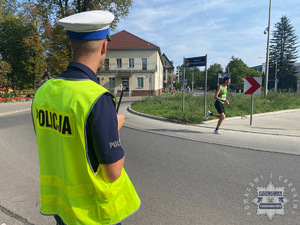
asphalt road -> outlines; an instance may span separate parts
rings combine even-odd
[[[274,152],[254,151],[248,148],[208,143],[160,134],[130,127],[123,127],[121,131],[121,140],[126,153],[125,168],[137,190],[142,201],[141,209],[121,224],[128,225],[171,224],[189,224],[193,225],[207,224],[300,224],[300,213],[298,209],[298,195],[300,191],[299,156]],[[1,179],[0,186],[0,225],[7,225],[29,224],[41,225],[55,224],[53,218],[39,215],[39,188],[38,155],[29,111],[0,117],[0,175]],[[284,187],[285,202],[289,198],[289,203],[283,206],[285,215],[276,215],[270,221],[266,215],[256,215],[257,207],[252,201],[257,195],[256,187],[265,188],[270,181],[278,189]]]

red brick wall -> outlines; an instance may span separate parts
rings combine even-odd
[[[132,90],[131,95],[132,96],[145,96],[154,95],[156,96],[161,94],[162,93],[162,89],[157,89],[159,90],[150,90],[152,91],[146,90]]]

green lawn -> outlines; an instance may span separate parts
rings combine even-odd
[[[168,93],[160,96],[148,97],[146,99],[133,103],[131,107],[134,111],[166,118],[178,121],[184,123],[198,124],[205,120],[204,115],[204,95],[196,96],[185,94],[185,104],[184,111],[182,111],[182,93],[180,92],[171,95]],[[263,95],[254,95],[254,113],[260,113],[291,109],[300,108],[300,93],[277,93],[269,92],[266,100]],[[249,115],[251,112],[251,95],[247,95],[235,93],[229,93],[226,95],[231,105],[225,105],[226,116],[229,117]],[[207,98],[207,109],[217,114],[214,104],[214,93],[208,93]]]

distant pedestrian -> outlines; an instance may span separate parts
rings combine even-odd
[[[187,93],[190,94],[191,94],[191,90],[189,86],[187,86]]]
[[[214,97],[216,99],[215,103],[215,107],[217,110],[219,114],[215,114],[209,111],[208,112],[205,118],[208,119],[209,116],[213,116],[217,118],[219,118],[216,128],[214,131],[214,134],[222,134],[219,130],[220,127],[222,123],[225,118],[225,111],[224,104],[225,102],[228,106],[229,105],[229,101],[226,99],[227,91],[229,85],[231,81],[231,79],[229,76],[224,78],[224,82],[218,87]]]
[[[174,86],[172,84],[171,89],[171,95],[174,95],[175,91],[176,91]]]

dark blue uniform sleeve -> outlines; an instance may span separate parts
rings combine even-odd
[[[116,162],[124,157],[124,152],[122,147],[119,142],[119,137],[117,117],[114,102],[112,96],[109,94],[105,94],[98,99],[93,108],[87,120],[87,131],[88,153],[89,160],[94,170],[97,171],[99,164],[107,164]]]

